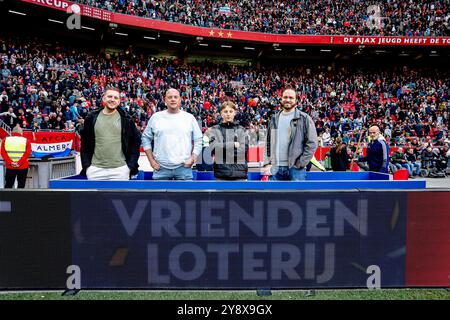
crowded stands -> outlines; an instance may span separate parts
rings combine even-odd
[[[217,28],[277,34],[326,35],[371,35],[394,36],[449,36],[449,20],[450,12],[447,0],[429,1],[425,2],[417,0],[397,0],[385,1],[374,4],[358,0],[351,1],[341,0],[300,1],[286,0],[277,0],[273,1],[253,0],[248,1],[238,0],[219,1],[177,0],[77,0],[77,2],[94,7],[125,14],[208,28]]]
[[[87,113],[100,105],[101,96],[107,85],[117,86],[123,90],[122,96],[123,106],[133,118],[138,128],[142,131],[153,113],[164,108],[162,93],[171,86],[180,89],[182,97],[182,108],[193,114],[204,129],[220,122],[219,104],[230,99],[238,105],[237,120],[245,127],[254,130],[264,129],[270,117],[279,107],[281,89],[288,85],[295,87],[298,94],[299,106],[315,120],[321,146],[331,146],[336,137],[341,136],[344,142],[351,147],[358,139],[362,128],[367,128],[369,124],[377,123],[391,146],[413,149],[418,158],[424,150],[445,155],[448,150],[449,107],[448,96],[449,73],[446,69],[414,68],[405,66],[380,68],[338,67],[333,66],[255,67],[207,63],[185,64],[179,60],[154,59],[140,54],[91,54],[52,43],[48,44],[39,39],[16,40],[0,39],[0,119],[11,128],[18,124],[24,129],[35,130],[79,130]]]

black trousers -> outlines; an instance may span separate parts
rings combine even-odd
[[[27,176],[28,168],[26,169],[6,169],[5,180],[5,188],[12,188],[15,182],[17,176],[18,185],[17,188],[24,188],[25,186]]]

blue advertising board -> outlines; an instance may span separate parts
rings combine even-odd
[[[377,266],[381,271],[381,287],[400,287],[404,285],[406,230],[406,194],[402,192],[290,192],[285,190],[276,192],[206,192],[78,192],[72,194],[72,263],[78,265],[82,272],[81,288],[299,288],[366,287],[369,266]]]

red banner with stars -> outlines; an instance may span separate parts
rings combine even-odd
[[[339,45],[398,46],[450,46],[450,37],[422,37],[368,36],[357,36],[301,35],[286,35],[218,29],[214,28],[205,28],[135,16],[116,13],[101,9],[91,7],[84,5],[62,0],[21,0],[21,1],[59,10],[66,11],[69,15],[75,13],[79,14],[83,16],[110,22],[115,24],[131,26],[155,30],[214,39],[250,41],[257,43],[301,44]]]

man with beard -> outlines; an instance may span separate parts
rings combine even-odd
[[[140,154],[141,135],[131,118],[119,107],[120,103],[120,90],[116,88],[107,88],[102,99],[103,107],[92,112],[86,117],[83,128],[81,131],[81,160],[83,169],[81,175],[87,175],[88,180],[129,180],[130,176],[138,174],[138,161]]]
[[[296,90],[288,88],[283,91],[281,100],[282,110],[273,116],[269,124],[266,141],[264,163],[264,174],[271,176],[269,180],[282,180],[301,181],[306,179],[306,167],[313,157],[318,145],[317,134],[315,126],[311,117],[297,108]]]

